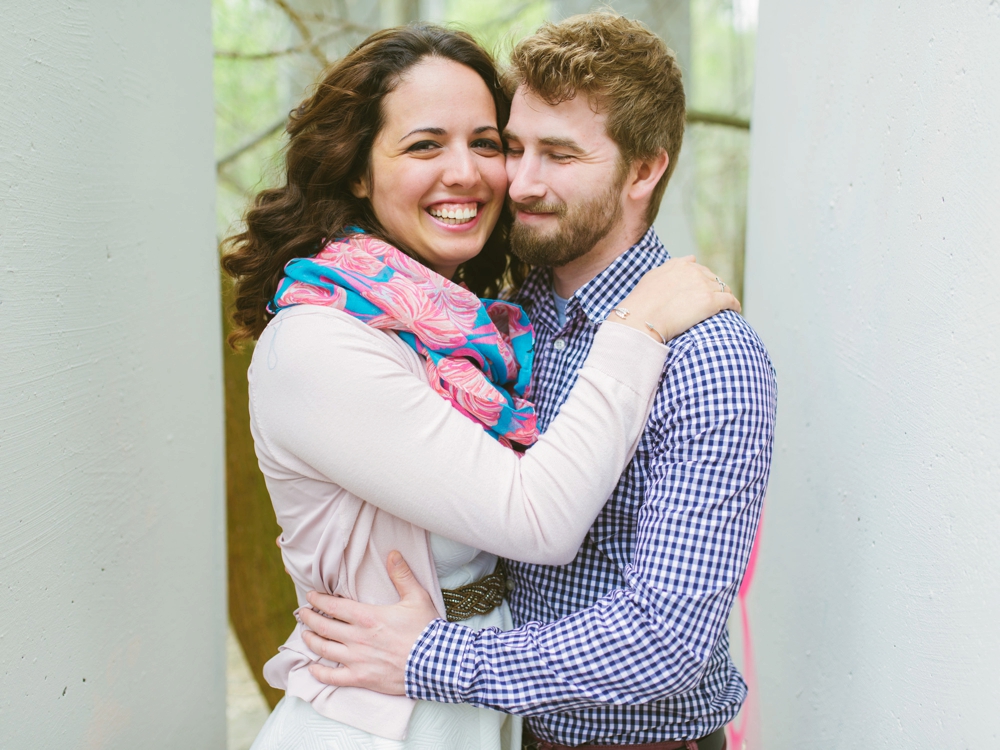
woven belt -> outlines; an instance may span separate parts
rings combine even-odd
[[[445,603],[447,620],[453,622],[464,620],[475,615],[486,615],[501,604],[507,591],[507,574],[502,560],[498,559],[495,571],[477,581],[452,589],[442,589],[442,595]]]

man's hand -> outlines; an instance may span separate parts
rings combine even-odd
[[[387,570],[401,598],[397,604],[384,606],[362,604],[348,599],[310,592],[307,597],[313,608],[324,614],[305,608],[298,610],[298,617],[309,630],[303,631],[303,638],[312,651],[330,661],[339,662],[342,666],[333,668],[318,664],[309,665],[309,670],[318,681],[334,686],[357,686],[392,695],[405,695],[405,667],[411,649],[427,625],[439,616],[430,597],[417,581],[399,552],[393,551],[388,555]]]

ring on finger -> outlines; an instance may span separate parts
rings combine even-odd
[[[725,292],[726,290],[726,284],[717,276],[715,276],[715,280],[720,286],[721,291]]]

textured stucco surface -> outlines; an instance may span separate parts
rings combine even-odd
[[[90,0],[38,0],[4,5],[0,30],[0,394],[0,747],[9,750],[45,748],[222,748],[225,743],[225,615],[223,461],[218,280],[215,257],[211,21],[208,1],[103,3]]]
[[[752,141],[746,299],[747,315],[768,344],[778,373],[780,402],[774,464],[751,607],[760,692],[763,745],[768,750],[811,748],[1000,748],[1000,345],[1000,45],[1000,4],[996,0],[908,3],[772,0],[761,3]]]

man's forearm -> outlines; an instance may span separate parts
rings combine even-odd
[[[697,685],[712,653],[692,654],[685,645],[687,639],[673,631],[634,591],[618,590],[589,608],[551,624],[532,623],[504,633],[494,629],[475,631],[439,620],[429,625],[411,654],[407,667],[406,690],[409,697],[442,702],[464,702],[522,715],[537,715],[574,710],[597,704],[642,704],[684,692]],[[721,592],[711,608],[727,612],[734,592]]]

